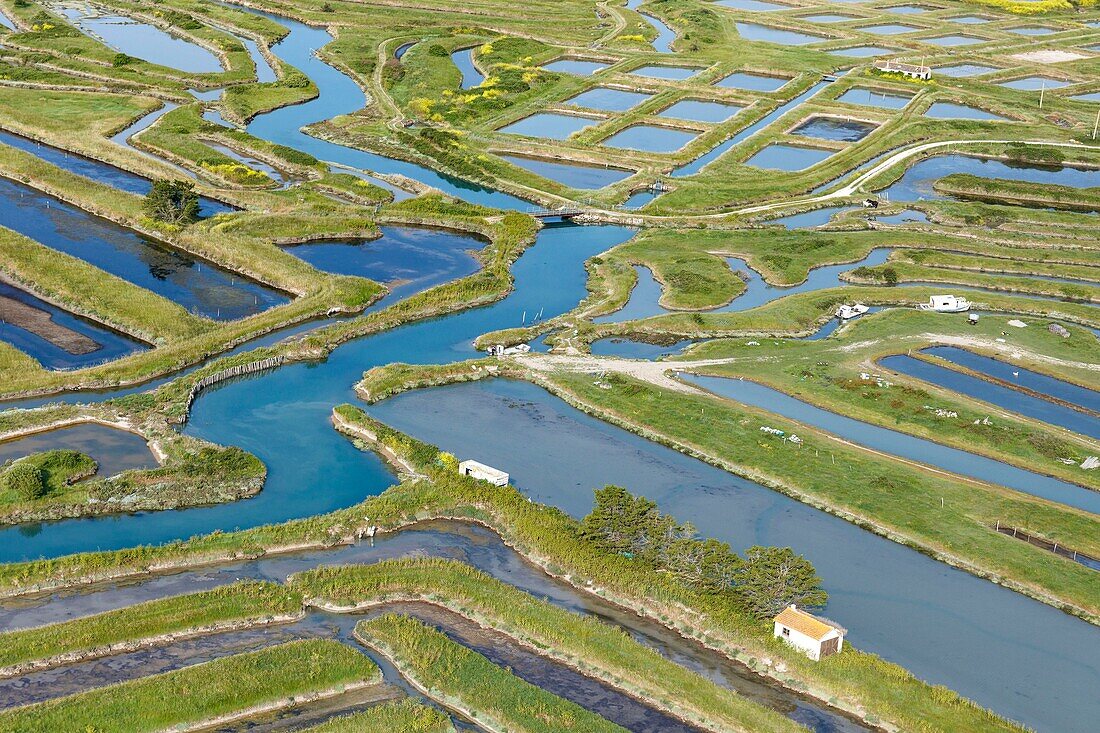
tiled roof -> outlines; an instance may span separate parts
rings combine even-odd
[[[819,641],[826,637],[831,632],[835,630],[843,634],[845,629],[826,622],[793,606],[784,609],[775,619],[775,622],[799,632],[809,637]]]

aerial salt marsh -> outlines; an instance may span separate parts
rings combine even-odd
[[[103,477],[113,476],[123,471],[138,468],[152,468],[158,465],[145,440],[138,435],[116,428],[89,422],[32,434],[15,439],[0,442],[0,463],[49,450],[77,450],[93,458],[98,464],[97,474]]]
[[[576,19],[581,18],[580,10],[562,5],[561,14],[573,20],[563,25],[562,40],[568,39],[569,47],[546,43],[545,30],[539,30],[533,22],[525,26],[502,11],[496,31],[501,37],[479,37],[462,35],[454,40],[444,32],[440,37],[444,39],[444,53],[431,55],[439,60],[428,62],[449,68],[456,75],[447,56],[459,45],[477,44],[476,56],[493,83],[472,89],[470,95],[484,101],[471,102],[471,106],[485,106],[470,113],[468,126],[460,116],[445,118],[439,125],[403,127],[404,122],[417,117],[409,96],[386,97],[387,85],[402,74],[415,76],[417,66],[428,56],[428,42],[404,57],[404,69],[388,64],[397,44],[409,40],[409,35],[398,35],[379,55],[370,54],[382,30],[378,22],[353,9],[338,8],[330,21],[317,9],[306,9],[302,19],[317,24],[333,22],[341,30],[341,39],[322,51],[319,57],[311,55],[328,42],[328,33],[288,22],[283,27],[290,27],[291,37],[270,47],[283,58],[290,58],[317,81],[330,71],[325,69],[322,58],[343,69],[344,74],[319,85],[320,101],[261,115],[248,125],[257,136],[311,152],[317,157],[384,173],[402,173],[441,189],[444,193],[480,203],[498,203],[511,209],[525,209],[529,204],[514,194],[537,200],[545,206],[549,202],[556,206],[589,197],[561,188],[488,156],[496,145],[518,156],[547,156],[550,161],[560,152],[546,140],[536,141],[494,135],[492,131],[540,108],[539,105],[547,99],[559,100],[584,89],[585,80],[554,76],[546,81],[537,76],[540,72],[529,72],[565,53],[583,53],[586,46],[605,46],[608,58],[623,57],[623,70],[640,63],[653,63],[660,57],[651,54],[644,40],[654,35],[644,24],[644,18],[616,7],[601,8],[599,19],[594,19],[591,7],[583,8],[586,25]],[[614,231],[570,229],[565,235],[549,229],[540,237],[541,241],[517,263],[517,269],[538,280],[537,288],[511,299],[508,307],[493,306],[429,324],[429,322],[395,330],[394,334],[378,334],[328,353],[325,339],[345,338],[363,331],[352,321],[303,341],[303,352],[328,354],[328,361],[308,366],[297,364],[241,382],[229,383],[203,394],[186,429],[217,433],[224,444],[237,445],[243,440],[262,448],[255,451],[272,466],[268,488],[280,491],[266,502],[263,496],[238,506],[235,514],[227,511],[174,511],[171,517],[119,517],[113,532],[127,532],[128,540],[163,541],[197,532],[238,526],[279,517],[308,516],[321,506],[349,506],[366,494],[376,493],[387,481],[368,459],[345,456],[308,423],[315,421],[324,426],[327,416],[322,407],[349,398],[348,386],[362,368],[395,360],[452,362],[472,353],[468,342],[488,329],[515,329],[562,315],[586,295],[583,276],[579,275],[581,263],[615,242]],[[892,658],[900,658],[910,665],[913,659],[925,659],[920,675],[953,684],[956,673],[965,692],[991,702],[999,709],[1010,710],[1044,730],[1072,730],[1075,720],[1092,712],[1082,707],[1088,703],[1078,680],[1064,679],[1061,670],[1075,665],[1075,660],[1039,660],[1032,649],[1016,650],[1007,639],[990,641],[981,634],[975,634],[960,620],[1000,610],[1003,605],[972,591],[987,584],[965,575],[975,585],[963,584],[957,589],[937,586],[934,578],[925,586],[925,578],[912,579],[923,593],[956,593],[978,605],[964,608],[959,604],[940,616],[930,613],[913,597],[899,599],[890,590],[884,589],[881,578],[871,574],[858,575],[854,582],[864,594],[882,596],[884,593],[915,616],[926,615],[933,617],[916,633],[933,639],[933,648],[921,650],[893,639],[872,621],[870,632],[853,632],[853,643],[861,645],[855,634],[869,633]],[[591,196],[593,207],[602,207],[630,196],[631,200],[642,200],[653,195],[640,192],[640,187],[670,169],[676,170],[674,178],[698,174],[725,152],[732,151],[734,155],[709,169],[698,180],[674,181],[669,188],[675,189],[651,209],[665,217],[678,211],[677,208],[693,190],[707,189],[706,195],[699,195],[698,209],[769,203],[779,198],[770,194],[739,197],[727,181],[748,172],[740,165],[752,152],[779,141],[789,143],[793,139],[784,135],[799,122],[790,115],[783,130],[750,124],[748,134],[722,140],[725,129],[690,124],[686,119],[682,124],[695,130],[707,130],[690,152],[677,155],[674,150],[666,165],[655,156],[616,153],[599,147],[606,133],[584,132],[569,141],[569,158],[603,162],[600,150],[609,162],[639,170],[638,179]],[[777,73],[802,74],[795,83],[802,90],[813,84],[819,73],[831,71],[830,65],[842,63],[841,57],[808,49],[784,50],[763,43],[742,45],[729,29],[738,15],[718,8],[664,7],[662,4],[652,4],[653,11],[676,27],[683,39],[675,42],[682,53],[667,59],[674,64],[708,69],[698,80],[638,82],[640,86],[668,90],[658,103],[643,108],[654,114],[692,91],[704,89],[704,80],[712,81],[730,70],[746,68],[744,52],[754,57],[752,68],[775,68]],[[1068,587],[1081,580],[1074,570],[1067,570],[1063,588],[1054,570],[1061,571],[1061,559],[1044,555],[1020,542],[1010,547],[1012,540],[986,537],[985,529],[960,520],[957,514],[950,513],[948,528],[935,538],[950,550],[973,541],[973,546],[961,547],[969,557],[984,557],[981,553],[993,546],[990,562],[1015,566],[1025,577],[1038,579],[1056,594],[1080,598],[1081,587]],[[1014,230],[1012,215],[971,203],[942,202],[928,207],[932,211],[935,229],[958,226],[961,220],[982,244],[987,238],[1021,241],[1025,236]],[[112,543],[118,541],[106,525],[68,523],[65,527],[49,526],[42,534],[50,537],[22,537],[18,548],[13,539],[8,550],[33,554],[48,547],[44,555]],[[976,136],[977,125],[941,125],[905,114],[896,115],[896,122],[868,142],[869,147],[881,140],[881,149],[904,149],[915,138],[935,141],[942,137],[940,130],[959,129],[959,136]],[[471,277],[439,293],[466,293],[470,302],[484,303],[511,286],[505,271],[511,260],[487,260],[484,275]],[[836,177],[848,166],[880,152],[879,149],[860,158],[859,142],[842,151],[836,159],[804,175],[763,176],[778,181],[797,181],[797,186],[806,192],[821,184],[816,178]],[[792,332],[809,333],[831,311],[829,297],[844,297],[841,293],[809,299],[796,297],[787,311],[791,315],[786,321]],[[1046,123],[1036,111],[1021,108],[1019,116],[1025,125],[1001,126],[1005,136],[1017,135],[1044,140],[1043,131],[1049,127],[1051,139],[1068,140],[1070,133]],[[954,647],[959,637],[978,650],[978,664],[996,670],[996,680],[976,679],[953,670],[944,675],[945,668],[965,665]],[[235,193],[231,199],[252,209],[276,208],[296,195],[316,196],[309,184],[280,198],[283,192],[255,192],[255,196]],[[444,25],[438,21],[464,20],[449,6],[425,10],[409,9],[409,23],[433,29]],[[751,121],[777,104],[774,97],[712,91],[714,97],[745,103],[755,100]],[[853,297],[874,297],[873,303],[908,302],[901,289],[892,292],[886,287],[852,287]],[[463,272],[462,264],[470,264],[448,248],[449,262],[424,268],[429,283],[444,282],[449,270]],[[1062,95],[1055,95],[1050,101],[1051,113],[1072,119],[1072,124],[1082,125],[1083,105],[1062,101]],[[539,253],[539,246],[567,246],[574,237],[593,245],[590,251],[582,245],[567,257],[548,262],[550,256]],[[409,220],[416,220],[417,214],[441,223],[448,216],[435,210],[429,198],[405,209]],[[1076,646],[1084,646],[1087,638],[1047,624],[1045,619],[1017,618],[1014,622],[1030,623],[1045,630],[1052,629]],[[492,110],[487,94],[493,89],[504,90],[503,107],[518,99],[514,111]],[[986,86],[999,101],[990,108],[1003,113],[1010,107],[1004,101],[1020,94]],[[421,308],[428,298],[414,300],[393,313],[406,313],[417,319],[430,311]],[[348,116],[366,99],[352,82],[354,76],[370,94],[372,109],[363,115]],[[618,124],[611,120],[604,130],[619,130],[625,127],[654,123],[640,114]],[[1090,320],[1084,307],[1074,307],[1073,304],[1045,304],[1044,307],[1063,309],[1075,319]],[[293,217],[277,213],[274,216],[279,235],[293,235]],[[519,77],[535,74],[529,96],[506,91],[512,85],[518,86]],[[999,307],[1039,308],[1003,295],[990,301]],[[715,228],[740,226],[740,219],[714,211]],[[956,101],[983,106],[981,94],[969,94],[963,83],[957,83],[963,91]],[[1078,228],[1054,230],[1051,240],[1064,241],[1079,237]],[[1039,681],[1036,688],[1028,675],[1033,668],[1053,674],[1055,681]],[[300,131],[303,126],[336,116],[336,122],[319,124],[309,130],[330,139],[327,142]],[[781,211],[759,212],[747,218],[753,225],[778,217]],[[741,155],[733,148],[753,134],[774,137],[754,141]],[[504,184],[512,194],[499,194],[485,187],[494,179],[508,182]],[[849,577],[840,563],[830,569],[830,574],[840,574],[840,580],[827,578],[830,583],[846,583]],[[591,327],[573,315],[563,320],[565,325],[583,331]],[[534,255],[543,262],[543,268],[524,271],[524,261]],[[809,114],[834,111],[829,102],[815,102]],[[325,481],[327,492],[303,492],[300,487]],[[760,314],[759,321],[765,325],[775,322],[776,307]],[[247,104],[225,107],[227,120],[247,109]],[[1012,696],[1026,689],[1032,703],[1028,709]],[[203,231],[232,230],[233,224],[203,224]],[[300,98],[313,92],[290,84],[284,89]],[[576,390],[594,392],[588,378],[577,378]],[[863,226],[861,217],[842,217],[845,226]],[[885,121],[891,116],[876,111],[867,111],[868,119]],[[898,618],[892,607],[879,607],[874,610],[883,616]],[[902,89],[906,87],[895,79],[882,82],[884,88]],[[388,22],[394,12],[388,8],[373,10]],[[720,55],[711,51],[728,38],[730,47]],[[883,459],[882,465],[894,467],[882,470],[892,476],[898,462]],[[755,314],[747,314],[737,323],[751,327]],[[855,196],[834,201],[836,204],[848,204],[865,191],[854,191]],[[540,23],[548,17],[541,8],[531,8]],[[708,151],[691,163],[685,162],[697,149]],[[1070,693],[1064,698],[1049,698],[1052,689]],[[663,222],[639,216],[638,220],[644,226]],[[885,21],[889,16],[869,17],[863,24]],[[791,531],[791,544],[800,547],[801,536]],[[557,335],[558,344],[568,343],[569,331]],[[248,99],[249,90],[230,95],[233,99]],[[285,456],[299,456],[299,462],[307,465],[293,466]],[[274,37],[270,30],[254,37],[265,38],[268,44]],[[1050,517],[1055,515],[1044,505],[1038,516]],[[621,402],[614,407],[619,410],[632,407],[631,401]],[[234,215],[241,219],[260,219],[253,213]],[[786,235],[780,224],[770,228],[781,237]],[[335,245],[315,243],[317,253]],[[600,77],[621,80],[616,70]],[[686,324],[695,322],[687,315],[674,317]],[[514,284],[522,292],[527,286],[521,277]],[[722,26],[707,25],[714,18],[724,18]],[[291,258],[270,247],[272,257]],[[618,382],[607,397],[618,399]],[[300,460],[303,455],[318,456],[318,462]],[[281,70],[292,75],[291,82],[297,83],[288,63]],[[332,91],[338,87],[348,94],[337,98]],[[126,71],[104,71],[115,79]],[[332,265],[335,268],[350,263],[350,257]],[[1027,600],[1020,608],[1028,609],[1037,604]],[[945,566],[928,561],[941,574]],[[694,411],[685,412],[680,417],[694,419]],[[981,519],[993,519],[994,511],[987,511]],[[405,159],[397,162],[383,154],[396,155]],[[895,232],[889,236],[909,236],[912,232]],[[1062,654],[1061,641],[1054,643],[1057,654]],[[982,543],[1004,542],[1004,557],[1001,556],[1002,546]],[[733,120],[729,124],[731,130],[742,126]],[[181,0],[169,0],[169,7],[176,7]],[[562,482],[560,468],[552,478]],[[788,211],[799,211],[809,207],[788,207]],[[614,212],[603,212],[601,216],[620,216]],[[928,289],[917,289],[915,293],[927,295]],[[449,308],[463,298],[447,301]],[[318,216],[323,214],[324,206],[315,208]],[[577,340],[583,351],[584,334]],[[175,118],[163,119],[166,128]],[[369,245],[351,245],[350,248],[369,248]],[[219,7],[215,12],[225,15],[228,11]],[[330,226],[327,231],[340,232],[337,226]],[[1000,40],[1005,33],[991,31]],[[448,84],[448,88],[457,90],[457,82]],[[165,353],[165,362],[177,357]],[[990,229],[984,228],[986,221],[994,222]],[[595,272],[600,266],[594,259],[592,265]],[[650,393],[643,388],[641,401]],[[554,272],[554,278],[545,277],[545,272]],[[1044,152],[1040,157],[1058,159]],[[987,217],[974,225],[975,217]],[[1038,642],[1047,648],[1045,636]],[[783,268],[777,257],[774,267]],[[193,12],[206,12],[196,5]],[[371,149],[369,153],[350,146]],[[216,408],[203,416],[210,405]],[[848,114],[855,114],[855,108],[848,108]],[[722,511],[712,505],[713,514]],[[841,146],[834,143],[828,147],[839,149]],[[390,326],[401,321],[385,321]],[[1032,701],[1042,698],[1043,705]],[[903,46],[910,41],[897,40]],[[432,169],[449,171],[447,175]],[[390,207],[381,207],[384,215]],[[913,184],[912,178],[902,186]],[[1015,602],[1023,599],[1011,595]],[[567,295],[554,290],[564,289]],[[379,74],[365,73],[369,69]],[[289,436],[282,433],[302,433]]]

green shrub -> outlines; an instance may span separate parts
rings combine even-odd
[[[47,492],[46,473],[39,467],[25,460],[13,465],[5,471],[1,479],[5,490],[14,492],[21,500],[32,501],[43,497]]]

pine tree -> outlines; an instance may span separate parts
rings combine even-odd
[[[144,210],[153,219],[175,225],[185,225],[197,221],[199,212],[199,201],[192,182],[182,181],[156,180],[153,184],[143,203]]]
[[[820,606],[826,602],[827,594],[821,587],[821,579],[811,563],[788,547],[783,548],[754,546],[747,550],[746,559],[736,575],[736,591],[748,609],[759,618],[772,617],[789,605]]]

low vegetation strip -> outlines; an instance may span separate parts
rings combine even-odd
[[[959,198],[989,203],[1043,207],[1073,211],[1090,212],[1100,211],[1100,188],[1082,188],[1053,184],[1042,184],[1002,179],[988,179],[966,174],[951,174],[936,181],[932,186],[939,193]]]
[[[591,712],[541,689],[496,666],[483,656],[452,641],[446,635],[408,617],[388,614],[370,621],[360,622],[356,627],[356,638],[389,657],[406,677],[436,700],[478,721],[481,726],[495,733],[552,733],[562,731],[582,731],[586,733],[623,733],[624,729]]]
[[[14,676],[32,670],[113,654],[159,642],[214,631],[292,619],[302,614],[301,595],[281,585],[263,582],[241,582],[212,590],[143,603],[85,618],[34,628],[0,634],[0,677]]]
[[[389,560],[367,566],[324,567],[292,577],[291,586],[325,607],[351,607],[378,603],[393,598],[422,600],[440,605],[509,636],[521,644],[623,690],[692,723],[713,731],[797,731],[799,726],[779,714],[747,700],[678,665],[632,639],[628,634],[595,620],[553,606],[466,565],[451,560]]]
[[[454,733],[454,727],[447,715],[436,709],[407,699],[397,702],[385,703],[372,707],[368,710],[350,715],[334,718],[320,725],[304,729],[301,733]]]
[[[54,700],[0,712],[0,731],[14,733],[33,731],[94,731],[98,733],[141,733],[166,730],[181,731],[193,730],[265,710],[273,710],[381,681],[380,671],[368,658],[353,649],[331,640],[307,640],[287,643],[259,651],[223,658],[165,673],[105,687]]]

